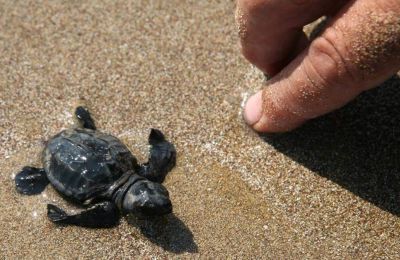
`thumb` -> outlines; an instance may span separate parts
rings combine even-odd
[[[311,43],[309,47],[305,50],[277,75],[268,82],[264,89],[253,96],[246,103],[244,114],[244,120],[258,132],[284,132],[294,129],[309,119],[314,118],[334,110],[344,105],[362,92],[380,83],[400,69],[400,2],[395,0],[378,1],[372,0],[360,0],[349,2],[332,20],[322,34]]]

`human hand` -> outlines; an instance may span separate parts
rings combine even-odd
[[[400,0],[340,0],[336,1],[326,0],[238,0],[236,16],[244,56],[266,74],[272,77],[262,91],[249,98],[244,109],[244,119],[255,130],[261,132],[283,132],[292,130],[308,120],[332,111],[344,105],[362,92],[377,85],[395,73],[400,69]],[[303,26],[326,14],[329,19],[326,27],[319,37],[310,42],[302,30]]]

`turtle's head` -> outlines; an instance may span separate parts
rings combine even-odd
[[[158,216],[167,214],[172,212],[172,206],[167,189],[162,185],[158,183],[152,182],[146,179],[141,180],[137,180],[134,184],[130,186],[124,197],[122,205],[123,210],[127,213],[131,213],[140,217],[145,216]]]

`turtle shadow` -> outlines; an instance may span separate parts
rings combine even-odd
[[[161,247],[165,250],[178,254],[186,252],[193,253],[198,253],[198,247],[194,240],[193,234],[190,230],[177,216],[172,213],[166,216],[160,217],[156,217],[148,219],[140,219],[136,217],[132,216],[128,217],[127,220],[129,224],[139,229],[142,234],[153,243]]]
[[[396,75],[385,82],[379,87],[363,93],[355,100],[341,109],[306,124],[302,127],[292,132],[278,135],[260,135],[263,139],[278,150],[319,175],[333,181],[361,198],[394,215],[400,216],[400,78]]]

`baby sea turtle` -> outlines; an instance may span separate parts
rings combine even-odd
[[[47,205],[47,215],[52,222],[67,225],[75,225],[94,228],[111,227],[117,224],[121,215],[132,213],[141,217],[167,214],[172,212],[172,206],[167,189],[161,184],[170,170],[175,166],[176,152],[174,145],[167,141],[162,133],[158,130],[152,129],[149,137],[150,155],[147,163],[139,165],[136,159],[122,142],[114,136],[98,131],[88,110],[81,106],[76,109],[75,114],[80,124],[79,128],[65,130],[56,135],[48,141],[42,155],[42,159],[44,168],[24,167],[15,177],[16,188],[19,193],[27,195],[33,195],[42,192],[49,182],[63,197],[88,208],[77,214],[68,214],[57,206],[51,204]]]

